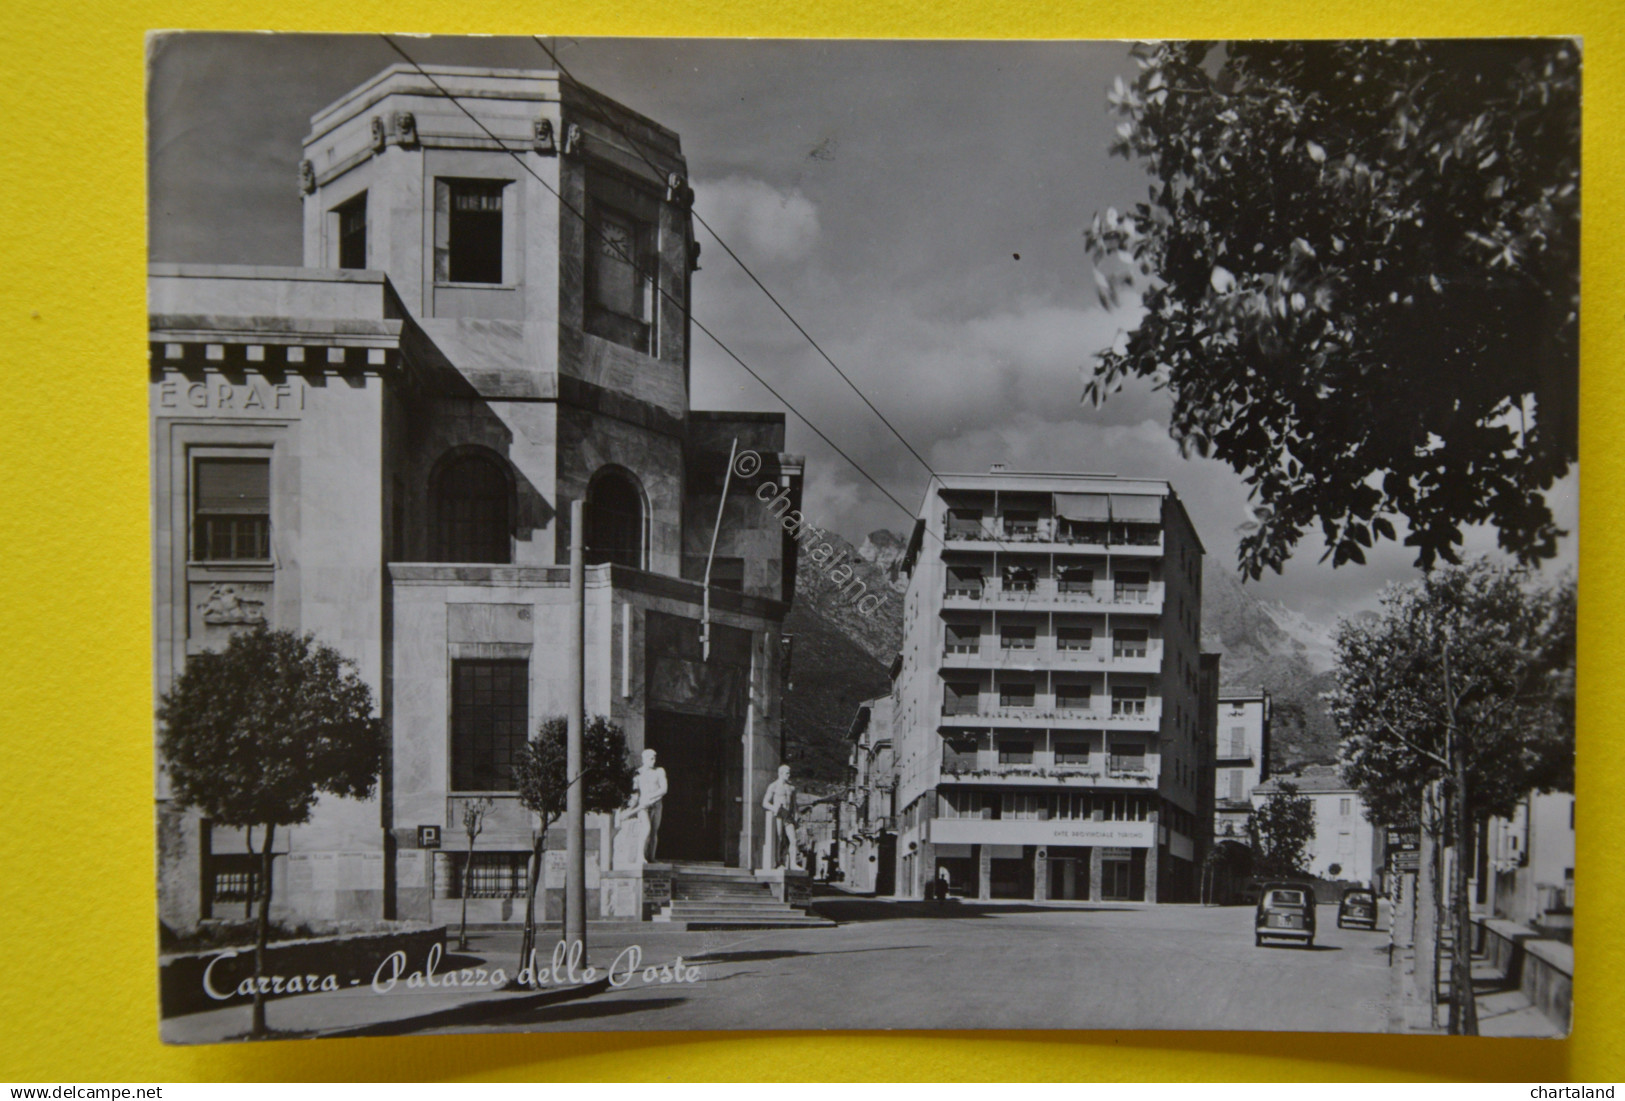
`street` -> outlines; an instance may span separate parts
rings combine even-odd
[[[681,957],[699,970],[694,983],[644,984],[641,980],[574,1002],[544,1006],[461,1026],[437,1019],[435,1031],[499,1031],[517,1028],[576,1030],[629,1029],[1138,1028],[1381,1031],[1389,1029],[1387,933],[1336,928],[1334,906],[1320,907],[1320,932],[1313,950],[1290,945],[1254,947],[1251,907],[1084,905],[1061,909],[1027,905],[927,904],[826,897],[817,909],[843,923],[838,928],[672,933],[653,925],[595,939],[592,960],[604,967],[625,944],[640,944],[646,965]],[[501,963],[518,950],[515,937],[505,934],[482,938],[477,952]]]

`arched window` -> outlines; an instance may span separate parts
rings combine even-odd
[[[497,456],[477,452],[466,452],[446,459],[434,476],[432,487],[434,527],[433,552],[435,561],[507,564],[511,559],[509,507],[510,487],[506,470]]]
[[[609,469],[600,472],[590,484],[584,509],[584,559],[587,564],[613,563],[639,569],[645,568],[644,543],[644,508],[641,490],[631,476],[619,470]]]

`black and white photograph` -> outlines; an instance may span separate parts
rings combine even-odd
[[[531,1031],[1103,1029],[1568,1036],[1574,971],[1581,41],[1568,38],[1289,41],[836,41],[161,32],[147,39],[149,376],[159,1035],[168,1043]]]

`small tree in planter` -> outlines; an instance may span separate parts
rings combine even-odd
[[[461,917],[458,951],[466,951],[468,947],[467,924],[467,906],[475,840],[482,831],[485,818],[495,806],[495,800],[488,798],[475,798],[464,802],[462,810],[462,822],[468,841],[461,892],[462,898]]]
[[[548,829],[565,814],[569,781],[566,772],[567,720],[563,717],[552,717],[541,722],[536,736],[520,748],[514,759],[513,776],[522,804],[540,818],[528,867],[525,919],[518,973],[524,974],[536,941],[536,896],[543,874]],[[620,727],[602,715],[593,717],[582,733],[582,777],[585,811],[607,814],[625,805],[631,795],[634,771]]]
[[[374,711],[371,689],[354,670],[354,663],[308,635],[261,627],[235,635],[224,650],[189,656],[184,670],[159,701],[160,743],[175,799],[223,825],[245,829],[251,852],[253,826],[262,826],[259,875],[259,910],[254,963],[256,981],[264,976],[270,923],[271,879],[275,828],[307,822],[319,793],[366,799],[373,794],[380,769],[384,740],[383,724]],[[251,1034],[266,1035],[264,996],[255,981]]]

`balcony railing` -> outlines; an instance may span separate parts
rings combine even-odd
[[[945,645],[943,655],[945,664],[960,666],[990,666],[1011,665],[1027,667],[1043,665],[1082,667],[1102,667],[1112,663],[1159,663],[1163,656],[1162,640],[1153,639],[1139,645],[1119,649],[1098,638],[1088,646],[1058,646],[1051,639],[1040,637],[1032,647],[1002,646],[996,638],[980,645],[969,643],[950,643]]]
[[[1115,585],[1104,581],[1085,586],[1076,582],[1060,582],[1047,578],[1041,578],[1029,583],[987,579],[978,585],[950,580],[944,591],[945,598],[953,601],[1000,605],[1029,605],[1040,603],[1075,605],[1157,605],[1164,599],[1164,583],[1155,582],[1143,587]]]
[[[981,703],[956,700],[945,704],[942,711],[943,718],[999,720],[1017,720],[1024,724],[1111,725],[1138,728],[1154,727],[1160,722],[1161,712],[1160,704],[1149,705],[1141,712],[1109,711],[1098,705],[1087,708],[1059,707],[1051,697],[1039,696],[1032,705]]]
[[[1047,517],[1034,522],[1007,523],[996,520],[984,520],[979,524],[949,521],[944,534],[945,542],[966,541],[1012,544],[1049,543],[1067,545],[1141,547],[1159,547],[1162,542],[1161,528],[1156,525],[1108,525],[1104,523],[1070,522]]]
[[[948,778],[974,779],[980,781],[1030,782],[1044,780],[1060,783],[1075,781],[1101,783],[1116,780],[1141,785],[1153,782],[1156,777],[1156,757],[1131,758],[1141,764],[1135,768],[1113,768],[1111,759],[1100,753],[1091,754],[1087,761],[1058,761],[1051,753],[1037,752],[1031,762],[1000,762],[992,751],[985,751],[978,755],[948,753],[942,760],[941,775]]]

